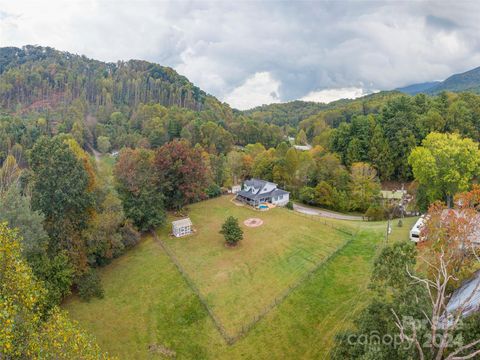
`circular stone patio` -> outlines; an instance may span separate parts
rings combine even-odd
[[[244,225],[248,227],[258,227],[262,225],[264,221],[258,218],[250,218],[244,221]]]

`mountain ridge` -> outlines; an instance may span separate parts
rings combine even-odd
[[[58,97],[66,104],[82,97],[91,105],[102,106],[117,106],[151,102],[156,102],[165,106],[177,106],[201,111],[207,99],[220,102],[217,98],[207,93],[171,68],[154,63],[140,60],[119,61],[115,63],[101,61],[47,47],[28,45],[21,47],[0,47],[0,105],[10,110],[20,106],[28,106],[36,102]]]
[[[410,95],[415,95],[419,93],[424,93],[430,95],[436,95],[443,91],[457,92],[468,91],[480,93],[480,66],[461,73],[454,74],[442,81],[437,81],[414,84],[396,89],[397,90]]]

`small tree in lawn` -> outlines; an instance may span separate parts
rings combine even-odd
[[[229,246],[236,246],[239,241],[243,239],[243,231],[240,227],[238,221],[238,219],[232,216],[230,216],[230,218],[229,216],[223,225],[222,226],[222,230],[219,232],[224,235],[226,241]]]

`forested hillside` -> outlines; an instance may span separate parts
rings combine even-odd
[[[76,99],[85,100],[93,109],[103,107],[111,109],[124,105],[135,107],[140,103],[155,102],[165,106],[175,105],[199,111],[204,107],[207,94],[191,83],[184,77],[179,75],[172,69],[144,61],[132,60],[127,62],[105,63],[65,52],[60,52],[50,48],[27,46],[23,48],[0,48],[0,97],[2,106],[12,109],[34,105],[41,107],[43,103],[35,104],[44,101],[46,107],[52,102],[67,104]]]
[[[16,142],[24,149],[31,148],[38,137],[43,134],[71,133],[79,144],[85,148],[98,146],[97,139],[109,148],[118,149],[124,146],[158,146],[180,136],[191,138],[207,147],[214,146],[224,150],[230,148],[235,143],[242,145],[254,142],[262,142],[269,145],[275,145],[282,140],[282,130],[277,126],[253,121],[240,115],[234,116],[230,107],[204,92],[171,69],[143,61],[132,60],[127,62],[105,63],[49,48],[27,46],[23,48],[0,48],[0,102],[2,110],[0,141],[0,149],[3,159]]]
[[[249,116],[258,121],[263,121],[280,125],[288,125],[295,128],[302,121],[314,115],[324,111],[339,109],[339,111],[346,112],[356,113],[361,109],[365,114],[376,111],[380,105],[387,99],[400,94],[397,92],[390,92],[386,91],[365,96],[358,100],[344,99],[338,100],[327,104],[323,103],[309,102],[299,100],[285,103],[280,103],[260,106],[243,112],[244,114]]]
[[[433,132],[446,133],[456,132],[475,141],[480,141],[480,97],[472,93],[406,96],[398,92],[382,92],[354,100],[343,100],[328,104],[296,102],[264,106],[245,112],[234,111],[168,68],[142,61],[133,61],[108,64],[48,48],[30,46],[20,49],[0,48],[0,218],[20,227],[24,240],[25,256],[37,277],[45,281],[52,307],[74,288],[87,297],[102,294],[94,269],[107,263],[138,242],[139,232],[157,227],[165,221],[165,210],[177,210],[193,202],[219,195],[223,189],[252,176],[272,181],[291,192],[292,197],[309,204],[344,211],[366,212],[378,206],[380,180],[413,181],[412,166],[423,160],[409,162],[410,153]],[[102,153],[120,150],[114,173],[114,181],[107,181],[89,155],[95,149]],[[429,189],[428,182],[418,183],[419,207],[451,193],[452,185],[448,190]],[[311,151],[297,151],[287,138],[293,136],[298,144],[312,144]],[[429,142],[436,144],[438,136],[431,136]],[[470,169],[468,174],[476,174],[477,169]],[[461,144],[456,138],[446,140]]]

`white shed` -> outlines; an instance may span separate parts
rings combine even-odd
[[[174,221],[172,223],[172,231],[174,236],[176,237],[180,237],[185,236],[192,233],[193,229],[192,228],[192,223],[190,219],[191,218],[185,218],[180,220]]]
[[[231,188],[231,193],[236,194],[240,191],[241,191],[242,187],[241,185],[233,185]]]

